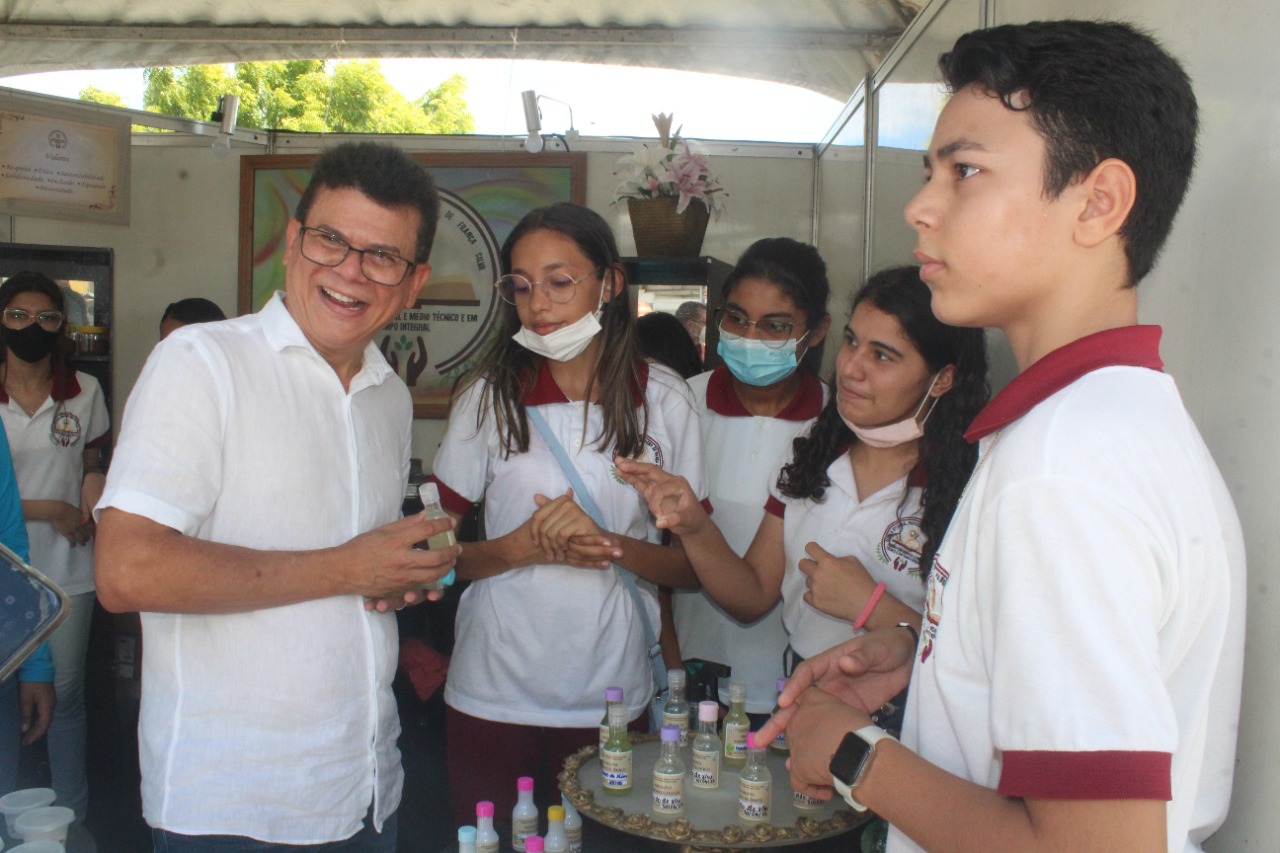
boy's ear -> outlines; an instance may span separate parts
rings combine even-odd
[[[1137,186],[1136,177],[1128,164],[1116,158],[1107,158],[1100,163],[1081,181],[1081,189],[1085,197],[1084,207],[1076,222],[1075,235],[1076,242],[1085,247],[1092,248],[1118,233],[1123,226],[1136,200]]]

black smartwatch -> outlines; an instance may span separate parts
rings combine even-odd
[[[883,739],[893,739],[892,735],[873,724],[846,734],[829,765],[834,788],[853,809],[859,812],[867,811],[867,807],[855,799],[854,792],[869,770],[875,755],[876,744]]]

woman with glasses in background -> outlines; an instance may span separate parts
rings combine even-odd
[[[678,534],[706,592],[728,613],[744,622],[758,618],[780,601],[789,640],[789,667],[866,629],[902,625],[919,631],[930,564],[976,458],[976,447],[965,442],[962,433],[988,398],[983,331],[946,326],[932,315],[930,293],[913,266],[878,272],[856,293],[837,356],[833,395],[809,430],[794,440],[791,452],[772,476],[763,517],[744,556],[739,557],[677,476],[649,467],[620,461],[619,469],[646,497],[660,527]],[[880,720],[886,728],[901,724],[892,717]]]
[[[88,802],[88,786],[85,767],[84,665],[95,595],[92,540],[95,532],[92,510],[103,492],[102,452],[109,441],[109,418],[101,388],[93,376],[69,369],[62,356],[65,318],[65,293],[53,280],[36,272],[19,272],[0,285],[0,341],[2,345],[0,415],[13,458],[29,540],[31,564],[52,579],[70,598],[70,615],[49,640],[55,671],[56,707],[47,738],[51,776],[57,804],[74,809],[77,820],[84,820]]]
[[[643,619],[657,632],[656,586],[689,587],[697,582],[682,550],[662,546],[644,500],[615,473],[614,456],[646,460],[685,478],[701,498],[703,461],[697,414],[686,382],[667,367],[646,361],[635,337],[635,322],[614,237],[604,219],[586,207],[565,203],[537,209],[520,220],[502,246],[498,334],[472,373],[462,379],[432,471],[447,511],[459,518],[483,499],[487,541],[465,545],[457,562],[458,577],[471,582],[459,602],[455,645],[446,687],[448,767],[455,821],[470,824],[478,800],[492,800],[500,817],[511,814],[518,775],[534,776],[539,805],[559,803],[555,779],[565,756],[597,742],[607,686],[623,686],[630,721],[642,717],[654,692]],[[603,517],[600,526],[589,517],[541,428],[558,443]],[[640,608],[614,563],[639,576]]]
[[[826,311],[830,291],[825,262],[814,247],[788,238],[764,238],[749,246],[721,285],[722,303],[711,319],[719,331],[718,353],[724,364],[689,381],[701,415],[710,499],[716,523],[735,555],[745,554],[763,518],[769,487],[793,440],[811,425],[825,404],[826,387],[817,377],[830,318]],[[785,673],[783,663],[787,640],[779,606],[753,620],[740,621],[725,612],[704,589],[672,592],[673,619],[681,657],[723,663],[731,668],[731,681],[747,684],[747,711],[761,721],[774,707],[776,680]],[[728,687],[720,684],[723,704],[728,704]]]

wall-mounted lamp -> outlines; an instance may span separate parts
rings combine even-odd
[[[230,149],[231,138],[235,131],[238,112],[239,96],[227,94],[219,97],[218,106],[215,112],[210,116],[210,120],[218,122],[220,126],[219,138],[213,144],[214,148]]]
[[[534,90],[525,90],[521,95],[527,130],[528,134],[523,143],[525,150],[531,153],[537,153],[543,150],[545,142],[541,133],[541,111],[538,103],[545,100],[565,106],[569,112],[569,129],[563,134],[554,133],[549,135],[560,138],[566,152],[570,142],[576,140],[578,133],[574,127],[572,109],[568,103],[543,95],[539,97]]]
[[[537,97],[534,90],[525,90],[521,95],[527,131],[527,136],[523,144],[525,149],[530,153],[538,153],[544,148],[544,142],[540,133],[541,127],[540,112],[537,102]]]

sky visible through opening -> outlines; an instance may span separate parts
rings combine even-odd
[[[456,72],[468,81],[466,98],[476,122],[476,133],[486,135],[525,135],[520,93],[527,89],[568,104],[568,108],[546,100],[542,102],[544,134],[568,131],[571,107],[574,127],[584,136],[655,136],[651,113],[675,112],[675,126],[683,126],[683,134],[689,138],[785,142],[819,142],[838,115],[844,103],[805,89],[776,83],[683,71],[615,66],[588,66],[581,63],[507,60],[380,59],[383,74],[392,85],[412,101]],[[142,69],[118,70],[65,71],[0,78],[0,85],[74,99],[87,85],[118,93],[130,108],[142,109]]]

